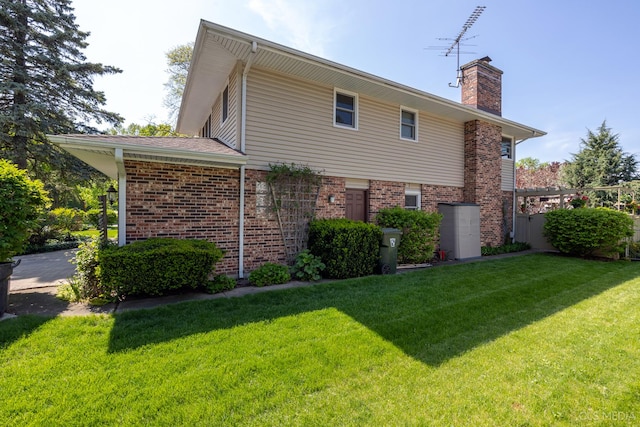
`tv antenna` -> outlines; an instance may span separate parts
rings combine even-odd
[[[475,38],[477,36],[464,37],[467,31],[472,27],[487,6],[477,6],[471,14],[456,37],[452,39],[450,38],[440,38],[437,40],[451,40],[454,42],[445,50],[444,56],[449,56],[454,50],[457,58],[457,71],[456,84],[449,83],[449,87],[459,88],[463,81],[463,77],[460,66],[460,55],[473,52],[461,52],[460,47],[462,42]]]

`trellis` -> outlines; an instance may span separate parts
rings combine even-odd
[[[293,264],[297,254],[304,250],[307,246],[309,221],[314,218],[321,181],[321,175],[307,167],[292,165],[271,165],[271,170],[268,175],[267,179],[284,245],[287,264]]]

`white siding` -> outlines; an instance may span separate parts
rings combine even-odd
[[[306,164],[330,176],[432,184],[437,185],[464,186],[464,125],[423,112],[419,113],[419,141],[401,140],[399,134],[400,119],[398,105],[386,103],[364,96],[359,96],[358,115],[358,130],[348,129],[333,126],[333,87],[326,87],[253,68],[248,78],[247,103],[247,153],[249,157],[248,167],[267,168],[269,164],[278,162]]]
[[[236,67],[229,77],[228,83],[229,91],[228,97],[229,101],[227,118],[222,124],[222,91],[218,96],[212,108],[212,125],[211,136],[219,139],[232,148],[239,148],[240,99],[240,78],[238,74],[238,68]]]
[[[506,191],[514,191],[514,161],[510,159],[502,159],[501,176],[501,190]]]

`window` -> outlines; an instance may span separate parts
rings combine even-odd
[[[229,100],[229,90],[228,85],[227,85],[224,90],[222,96],[222,122],[224,123],[226,120],[228,116]]]
[[[334,121],[334,125],[349,128],[357,129],[357,95],[343,92],[341,91],[334,91],[334,104],[335,108]]]
[[[400,137],[403,139],[413,140],[417,140],[418,116],[416,111],[410,110],[403,107],[401,110],[401,116]]]
[[[405,210],[420,210],[421,202],[421,195],[420,190],[411,190],[407,189],[405,192]]]
[[[512,138],[508,137],[504,137],[502,138],[501,149],[501,154],[502,158],[508,159],[512,159]]]

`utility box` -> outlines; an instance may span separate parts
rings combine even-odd
[[[382,241],[380,248],[380,262],[379,266],[381,274],[395,274],[397,269],[397,254],[400,241],[401,231],[394,228],[383,228],[382,230],[383,234]]]
[[[480,226],[480,206],[475,204],[463,203],[439,203],[438,210],[443,216],[440,228],[440,249],[446,251],[448,257],[461,260],[473,258],[481,257]]]

